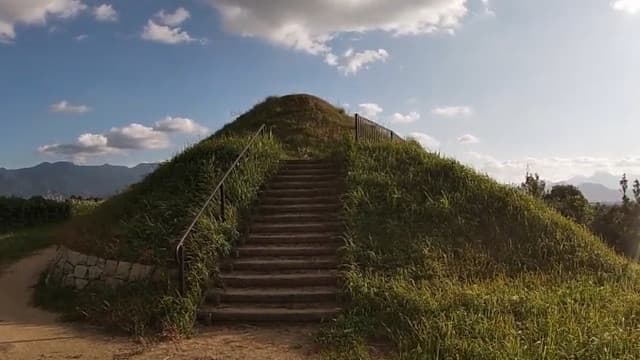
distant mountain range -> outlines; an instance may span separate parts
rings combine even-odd
[[[618,175],[614,175],[609,173],[600,171],[601,172],[596,172],[591,176],[576,176],[561,182],[551,184],[549,185],[566,184],[570,184],[579,188],[588,200],[592,202],[609,203],[614,203],[621,202],[622,195],[619,184],[622,174]],[[635,179],[640,179],[640,175],[627,175],[629,182],[629,197],[632,194],[630,194],[632,183]]]
[[[157,168],[159,164],[142,164],[132,167],[107,165],[95,166],[86,166],[76,165],[70,162],[61,162],[51,163],[45,162],[33,167],[13,170],[0,168],[0,196],[8,196],[29,197],[39,195],[43,196],[62,197],[78,196],[89,197],[109,197],[140,181],[147,175]],[[578,187],[591,202],[612,203],[620,202],[622,197],[619,187],[619,182],[622,175],[615,175],[605,172],[597,172],[590,176],[576,176],[564,181],[547,184],[551,186],[561,184],[570,184]],[[627,175],[631,186],[633,180],[640,177],[640,175]]]
[[[95,166],[81,166],[68,162],[61,162],[51,163],[45,162],[33,167],[13,170],[0,168],[0,196],[8,196],[29,197],[38,195],[60,197],[80,196],[87,197],[109,197],[125,189],[130,185],[139,182],[148,174],[152,172],[157,168],[159,164],[142,164],[132,167],[107,165]]]

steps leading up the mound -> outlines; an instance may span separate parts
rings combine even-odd
[[[316,160],[291,160],[284,163],[279,173],[271,179],[261,194],[261,204],[257,210],[244,244],[233,251],[234,257],[225,261],[220,278],[221,283],[210,286],[206,294],[206,303],[199,311],[199,318],[206,323],[219,321],[256,322],[320,321],[334,318],[339,310],[337,304],[338,268],[337,251],[340,245],[343,228],[340,215],[341,174],[335,165],[328,161]]]

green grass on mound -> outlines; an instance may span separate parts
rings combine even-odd
[[[220,136],[207,139],[189,148],[161,166],[140,183],[134,185],[125,192],[105,201],[88,215],[78,217],[66,226],[59,240],[72,249],[106,258],[150,264],[163,264],[173,256],[174,247],[221,178],[249,141],[250,136]],[[247,159],[232,173],[226,184],[228,220],[224,225],[218,222],[218,196],[194,229],[193,238],[203,237],[219,244],[221,252],[230,245],[226,240],[215,239],[216,227],[225,227],[227,232],[235,228],[238,211],[248,207],[255,198],[262,183],[275,170],[280,159],[284,156],[278,141],[264,137],[254,143]]]
[[[255,131],[260,125],[265,124],[275,137],[281,140],[289,155],[295,157],[324,157],[331,156],[335,148],[335,143],[342,141],[345,136],[353,136],[354,119],[345,113],[344,109],[340,109],[317,97],[305,94],[294,94],[279,97],[275,96],[269,97],[235,120],[222,128],[217,134],[234,133],[249,131]]]
[[[62,288],[59,281],[44,275],[36,291],[36,302],[45,307],[64,312],[68,318],[83,319],[103,326],[141,335],[159,332],[168,336],[178,336],[190,332],[195,320],[196,309],[202,301],[203,287],[216,272],[219,258],[226,255],[240,235],[261,186],[278,168],[284,152],[279,142],[271,137],[260,137],[252,146],[248,156],[235,169],[225,183],[227,201],[225,221],[220,220],[218,196],[200,218],[184,244],[188,265],[186,277],[187,290],[184,296],[177,294],[177,284],[170,279],[166,285],[141,282],[124,285],[114,289],[87,288],[82,291]],[[207,139],[181,153],[125,192],[104,202],[89,214],[79,216],[64,227],[59,234],[59,240],[68,247],[84,253],[117,260],[160,265],[175,268],[174,252],[176,244],[222,177],[249,141],[250,136],[223,135]]]
[[[18,230],[0,234],[0,266],[17,260],[37,250],[47,247],[53,243],[53,234],[59,225],[44,225]]]
[[[344,291],[350,304],[344,314],[320,336],[321,341],[333,346],[338,358],[366,358],[368,342],[388,342],[402,359],[634,359],[640,357],[640,279],[638,266],[620,257],[584,228],[568,220],[539,201],[513,188],[500,184],[454,161],[426,152],[415,143],[383,143],[349,144],[347,152],[348,189],[345,199],[348,244],[343,255],[350,268],[345,275]]]

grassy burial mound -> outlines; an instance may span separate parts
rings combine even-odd
[[[320,158],[333,155],[335,144],[343,142],[345,136],[353,136],[354,119],[341,109],[315,96],[303,94],[293,94],[280,97],[273,96],[256,105],[248,112],[241,116],[235,121],[224,126],[216,135],[228,133],[236,133],[258,128],[262,124],[266,124],[267,128],[276,138],[280,140],[289,154],[294,157],[316,157]]]
[[[640,268],[617,255],[583,227],[571,222],[537,200],[513,188],[500,184],[454,161],[426,152],[415,143],[379,142],[348,145],[346,152],[348,174],[345,204],[348,231],[343,255],[349,269],[345,272],[344,293],[349,306],[342,316],[322,334],[321,340],[336,347],[340,358],[366,358],[368,340],[388,342],[394,352],[407,359],[630,359],[640,357]]]
[[[58,241],[73,250],[107,259],[154,265],[175,266],[174,253],[175,245],[220,179],[248,142],[251,136],[262,124],[266,124],[266,136],[261,138],[250,148],[249,155],[231,175],[225,185],[228,202],[226,221],[220,221],[217,198],[197,224],[186,242],[186,253],[190,266],[187,278],[188,293],[183,297],[177,295],[175,282],[167,284],[131,284],[107,291],[89,288],[79,293],[60,289],[60,283],[42,284],[38,301],[81,317],[136,333],[142,333],[149,327],[171,333],[188,331],[193,323],[197,307],[202,297],[202,286],[216,270],[218,258],[227,255],[233,243],[239,238],[241,230],[262,185],[278,168],[280,160],[289,157],[310,156],[323,157],[335,151],[335,142],[342,140],[354,122],[340,110],[320,99],[309,95],[291,95],[282,97],[270,97],[207,139],[190,147],[162,165],[140,183],[132,186],[126,191],[106,201],[89,214],[78,217],[65,226],[58,236]]]

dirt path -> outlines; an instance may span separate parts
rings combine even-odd
[[[253,327],[249,326],[217,327],[202,329],[199,336],[177,343],[163,343],[143,346],[126,338],[109,336],[100,333],[97,329],[86,326],[57,322],[56,315],[31,306],[32,287],[55,253],[55,248],[48,248],[23,259],[0,271],[0,360],[24,360],[103,359],[122,360],[126,359],[145,360],[157,359],[168,360],[178,359],[199,360],[270,359],[312,360],[318,358],[317,351],[311,340],[315,328],[306,326]]]

